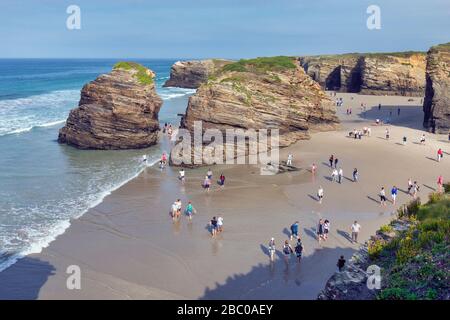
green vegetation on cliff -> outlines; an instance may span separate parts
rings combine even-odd
[[[136,70],[137,72],[135,76],[139,83],[143,84],[144,85],[152,84],[153,82],[153,78],[151,74],[147,68],[140,64],[133,62],[126,62],[122,61],[117,63],[116,63],[113,68],[114,69],[131,70]]]
[[[295,58],[291,57],[283,56],[276,56],[274,57],[262,57],[251,59],[242,59],[236,62],[225,65],[222,69],[222,72],[228,72],[230,71],[241,72],[266,73],[272,71],[281,71],[289,69],[296,69]]]
[[[370,263],[382,267],[382,287],[377,296],[378,299],[400,300],[433,299],[450,299],[450,195],[449,185],[447,185],[445,194],[432,193],[427,204],[421,205],[419,200],[413,201],[408,205],[407,210],[399,210],[399,216],[403,219],[407,219],[413,223],[410,228],[399,233],[389,241],[378,240],[369,244]],[[387,233],[392,232],[391,227],[387,226],[379,231]]]

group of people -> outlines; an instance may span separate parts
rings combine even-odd
[[[210,228],[211,236],[214,237],[219,233],[223,232],[223,219],[220,215],[219,217],[213,217],[213,218],[210,222]]]
[[[210,168],[208,170],[201,186],[209,192],[211,187],[211,183],[213,175],[213,174]],[[221,174],[217,182],[217,183],[220,187],[224,187],[225,183],[225,177],[223,173],[221,173]]]
[[[371,128],[369,127],[365,127],[361,130],[357,130],[356,128],[349,132],[349,136],[350,138],[352,137],[355,139],[362,139],[362,137],[366,135],[369,137],[371,136]]]
[[[295,221],[290,227],[290,231],[291,231],[289,239],[285,240],[282,249],[283,255],[287,264],[289,259],[294,252],[298,262],[300,262],[304,251],[304,246],[301,239],[299,235],[299,221]],[[275,239],[272,237],[269,242],[268,247],[270,261],[273,262],[276,249]],[[292,245],[289,242],[293,240],[297,241],[296,242],[293,249]]]
[[[318,223],[317,230],[317,239],[320,244],[321,241],[325,241],[328,239],[328,235],[330,230],[330,221],[327,219],[320,219]]]
[[[182,203],[180,199],[178,199],[172,204],[171,211],[171,215],[173,220],[175,221],[180,219],[181,215],[182,207]],[[189,201],[185,208],[184,212],[189,221],[193,220],[192,219],[192,215],[197,212],[196,211],[193,206],[191,202],[192,201]]]
[[[170,138],[173,132],[173,129],[172,124],[168,123],[165,123],[163,129],[163,133],[167,133],[167,134]]]

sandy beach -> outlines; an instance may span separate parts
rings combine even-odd
[[[419,196],[423,199],[436,188],[437,177],[442,174],[447,181],[450,170],[448,136],[426,133],[422,128],[423,112],[420,98],[347,94],[337,94],[344,99],[344,105],[336,109],[343,126],[339,131],[314,133],[310,140],[299,142],[279,152],[284,160],[290,152],[294,157],[293,164],[302,170],[271,176],[260,176],[258,166],[212,166],[215,181],[223,171],[226,178],[226,186],[221,188],[215,184],[208,194],[200,186],[207,167],[186,170],[186,181],[183,186],[177,178],[178,168],[167,168],[162,171],[150,166],[139,176],[114,192],[80,218],[72,221],[70,228],[40,253],[27,256],[0,274],[0,299],[315,299],[327,280],[336,269],[336,262],[340,255],[350,258],[360,245],[349,242],[350,226],[355,219],[362,225],[359,242],[364,242],[382,225],[390,220],[399,206],[412,198],[406,193],[408,177],[419,182],[420,188]],[[305,248],[303,260],[299,265],[293,257],[286,265],[280,250],[285,239],[289,238],[289,226],[297,219],[300,223],[300,232]],[[179,222],[173,222],[169,215],[170,206],[179,197],[185,205],[189,199],[197,211],[191,223],[183,216]],[[346,177],[341,184],[329,180],[328,158],[332,153],[337,157]],[[75,264],[81,268],[81,290],[69,290],[66,285],[67,267]],[[391,203],[382,208],[378,201],[378,192],[383,185],[390,200],[390,189],[395,184],[400,190],[396,206]],[[315,236],[318,218],[330,219],[331,233],[328,241],[319,244]],[[224,232],[213,239],[208,232],[207,225],[211,218],[219,215],[224,218]],[[361,129],[368,126],[372,129],[371,137],[364,137],[360,140],[347,137],[347,133],[354,128]],[[267,243],[272,236],[276,240],[278,252],[274,263],[269,262]],[[325,195],[322,205],[317,202],[316,195],[319,185],[323,186]],[[375,126],[375,119],[387,119],[392,109],[391,124]],[[444,149],[444,158],[440,163],[435,160],[438,148]],[[359,168],[359,182],[351,181],[353,168]],[[312,163],[318,165],[315,176],[309,170]],[[426,144],[418,143],[422,133],[426,134]],[[389,140],[384,138],[387,126],[391,136]],[[407,145],[402,145],[403,135],[408,137]],[[361,102],[367,104],[366,111],[360,109]],[[352,107],[352,115],[345,114],[348,107]],[[397,115],[399,105],[402,111]]]

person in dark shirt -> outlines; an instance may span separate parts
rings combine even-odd
[[[340,256],[340,259],[338,259],[337,266],[340,272],[342,271],[345,265],[346,261],[344,258],[344,256]]]

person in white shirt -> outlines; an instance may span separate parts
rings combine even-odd
[[[340,168],[338,174],[338,182],[341,183],[342,183],[343,174],[343,170],[344,169]]]
[[[320,186],[317,193],[319,203],[320,203],[321,205],[322,201],[324,195],[324,191],[322,187],[323,186]]]
[[[183,183],[185,179],[185,170],[183,169],[182,168],[179,172],[179,178]]]
[[[287,164],[288,166],[292,166],[293,155],[291,154],[289,154],[287,160]]]
[[[358,235],[361,228],[361,227],[356,220],[355,220],[351,227],[352,237],[352,242],[357,242]]]
[[[223,230],[223,218],[219,216],[217,219],[217,222],[218,232],[222,232]]]
[[[387,198],[386,200],[386,195],[384,187],[382,187],[379,193],[380,199],[380,205],[382,206],[386,206],[386,204]]]

